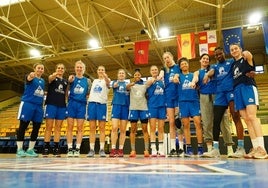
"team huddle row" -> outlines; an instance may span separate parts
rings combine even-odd
[[[196,155],[200,157],[219,157],[219,136],[221,131],[224,135],[224,140],[228,148],[228,157],[267,158],[261,126],[256,116],[258,101],[256,85],[254,78],[254,64],[252,54],[247,51],[242,52],[241,47],[237,44],[233,44],[229,46],[233,59],[225,59],[223,49],[219,47],[215,49],[215,57],[218,62],[214,65],[210,65],[210,55],[202,54],[200,58],[201,68],[193,73],[189,72],[189,59],[182,57],[175,63],[173,56],[170,52],[163,53],[164,67],[160,70],[154,65],[150,67],[151,78],[145,82],[141,79],[142,75],[139,69],[135,70],[134,77],[130,83],[126,83],[126,72],[122,69],[118,69],[118,79],[112,82],[105,72],[105,66],[99,66],[97,70],[98,78],[92,81],[84,76],[85,64],[81,61],[75,62],[75,75],[70,75],[67,80],[63,78],[65,68],[63,64],[57,64],[55,73],[51,74],[48,79],[48,88],[45,103],[45,113],[43,111],[43,106],[45,83],[42,77],[44,70],[44,65],[40,63],[34,64],[34,71],[26,75],[25,90],[21,100],[18,116],[20,123],[17,139],[17,157],[23,157],[28,156],[37,157],[34,148],[44,113],[46,124],[44,140],[43,156],[47,157],[51,151],[55,157],[60,157],[59,141],[62,122],[67,118],[67,131],[66,135],[68,148],[67,157],[79,157],[83,133],[84,120],[89,121],[90,129],[89,143],[91,147],[86,157],[95,157],[96,126],[99,126],[99,135],[100,147],[98,152],[100,157],[107,157],[104,150],[105,138],[105,128],[107,109],[108,93],[111,86],[113,91],[111,119],[112,124],[110,157],[123,157],[127,123],[131,123],[130,136],[131,152],[128,157],[136,157],[136,150],[135,141],[138,120],[141,124],[144,140],[144,157],[151,157],[180,156],[191,157]],[[228,106],[236,126],[238,140],[236,152],[232,149],[233,143],[231,133],[228,129],[228,125],[222,121]],[[240,116],[245,120],[250,136],[253,147],[249,153],[245,154],[243,128]],[[168,155],[165,151],[164,141],[164,122],[168,118],[170,129],[170,150]],[[184,132],[179,135],[179,148],[176,149],[176,133],[175,118],[176,114],[180,117]],[[28,148],[25,152],[23,148],[24,134],[31,120],[33,127]],[[191,142],[190,122],[191,118],[195,124],[197,140],[197,152],[194,151]],[[54,147],[50,149],[50,141],[53,127],[54,129]],[[74,126],[77,127],[76,141],[73,145],[73,134]],[[207,147],[207,153],[203,148],[203,141]],[[156,128],[158,132],[158,142],[156,142]],[[148,133],[148,122],[150,127],[150,133]],[[182,139],[185,138],[185,148]]]

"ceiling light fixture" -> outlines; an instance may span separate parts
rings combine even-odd
[[[19,3],[24,2],[26,1],[24,0],[1,0],[0,3],[0,7],[4,7],[10,5]]]
[[[160,38],[168,38],[170,33],[169,29],[166,27],[162,27],[164,28],[160,28],[159,33]]]
[[[94,39],[90,39],[88,42],[89,45],[91,49],[95,49],[100,48],[98,40]]]
[[[40,57],[41,55],[40,51],[36,49],[31,49],[29,52],[31,57],[35,57],[33,58],[37,57]]]
[[[249,16],[249,24],[253,25],[256,24],[260,23],[262,16],[260,12],[256,12],[252,14]]]

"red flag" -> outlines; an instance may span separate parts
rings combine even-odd
[[[217,44],[217,40],[216,31],[214,30],[212,31],[201,32],[198,34],[199,38],[199,53],[200,57],[203,53],[206,53],[210,55],[213,55],[214,53],[214,49],[216,48]]]
[[[189,59],[195,58],[195,48],[194,33],[189,33],[187,34],[181,34],[177,36],[178,50],[178,59],[182,57],[185,57]]]
[[[150,41],[138,41],[140,42],[135,42],[135,65],[143,65],[148,64],[149,47],[149,45]]]

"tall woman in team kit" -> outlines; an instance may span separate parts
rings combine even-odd
[[[235,61],[232,71],[233,71],[234,85],[234,96],[235,110],[239,110],[242,117],[245,120],[249,133],[253,148],[249,153],[245,155],[245,158],[250,158],[263,159],[268,158],[267,152],[266,152],[264,143],[264,139],[261,125],[257,117],[257,108],[259,104],[258,93],[256,83],[253,77],[246,75],[252,71],[255,71],[255,65],[252,54],[247,51],[242,52],[242,50],[239,44],[230,44],[230,52],[233,57]]]
[[[25,78],[25,83],[24,92],[21,101],[18,113],[18,118],[20,121],[19,129],[17,135],[17,150],[16,157],[23,157],[28,156],[33,157],[37,157],[38,155],[34,150],[35,145],[40,127],[43,120],[43,105],[44,95],[45,81],[41,77],[44,72],[44,65],[41,63],[36,63],[33,67],[34,71],[28,74]],[[26,152],[23,149],[23,144],[25,132],[31,120],[33,127],[30,138],[29,146]]]
[[[165,52],[163,55],[163,59],[165,64],[159,75],[162,78],[164,78],[165,88],[164,92],[165,96],[166,106],[166,110],[169,122],[170,138],[171,152],[170,150],[169,156],[177,156],[176,145],[176,137],[175,120],[175,116],[176,108],[178,108],[178,79],[178,75],[180,72],[180,70],[178,66],[175,62],[173,56],[170,52]]]
[[[52,130],[52,129],[54,125],[54,142],[53,155],[57,157],[60,157],[60,150],[59,146],[61,126],[63,122],[66,117],[66,106],[67,88],[68,82],[64,77],[63,79],[63,75],[65,71],[65,66],[62,64],[57,64],[56,67],[56,71],[48,77],[48,83],[49,81],[47,96],[45,102],[45,110],[46,126],[44,138],[44,142],[43,155],[45,157],[49,155],[50,147],[50,142]]]
[[[125,82],[126,75],[125,71],[123,69],[119,69],[118,72],[117,76],[117,80],[113,81],[112,84],[113,91],[112,108],[111,119],[112,117],[112,123],[111,144],[111,148],[110,157],[123,157],[123,151],[126,135],[126,129],[128,121],[129,105],[130,101],[129,97],[129,93],[126,88],[127,84],[126,80]],[[119,142],[119,148],[117,151],[116,146],[116,145],[118,138],[118,128],[120,133]]]
[[[88,157],[94,157],[95,153],[94,147],[95,149],[96,131],[96,127],[99,126],[100,136],[99,140],[100,144],[100,146],[99,153],[100,157],[106,157],[105,150],[104,152],[105,138],[105,125],[107,118],[107,104],[108,96],[110,85],[110,80],[105,72],[105,67],[103,66],[98,66],[97,72],[98,76],[98,78],[93,80],[92,86],[90,91],[90,95],[88,99],[87,120],[89,121],[90,129],[90,136],[89,140],[90,144],[90,150],[87,156]]]
[[[69,93],[67,109],[67,125],[68,123],[67,132],[67,142],[68,148],[67,157],[79,157],[80,155],[80,149],[82,141],[83,133],[83,129],[84,121],[86,117],[86,111],[87,97],[91,85],[91,81],[87,78],[83,76],[85,71],[85,64],[81,61],[77,61],[75,64],[75,75],[70,75],[68,79],[69,85],[70,83],[69,89]],[[74,148],[73,144],[73,132],[75,121],[76,123],[77,128],[76,143]]]
[[[151,156],[154,157],[160,156],[161,157],[165,157],[164,150],[163,140],[164,138],[164,124],[166,117],[166,108],[165,104],[164,87],[164,81],[158,77],[159,73],[157,66],[153,65],[150,67],[150,71],[152,78],[148,80],[146,84],[148,88],[147,87],[148,103],[149,118],[150,128],[150,134],[151,152]],[[158,129],[158,149],[157,151],[156,140],[156,126]]]

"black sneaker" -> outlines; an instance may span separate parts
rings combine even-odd
[[[177,155],[177,153],[175,149],[172,149],[168,155],[168,157],[176,157]]]
[[[60,149],[58,148],[54,148],[53,151],[53,155],[56,157],[61,157],[60,153]]]
[[[179,149],[177,153],[177,157],[184,157],[184,150],[183,149]]]
[[[49,153],[49,148],[44,148],[43,150],[43,154],[42,152],[43,157],[48,157]]]

